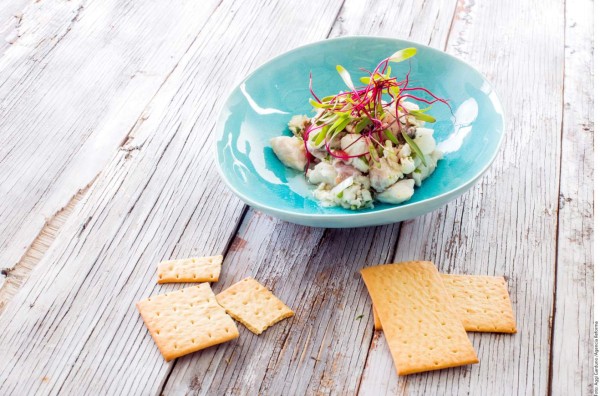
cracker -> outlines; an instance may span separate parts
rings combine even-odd
[[[252,278],[246,278],[223,291],[216,296],[218,303],[224,307],[228,314],[248,328],[249,330],[258,335],[269,327],[286,318],[293,316],[294,312],[275,296],[266,288]]]
[[[466,331],[475,332],[517,333],[516,324],[506,284],[504,277],[488,276],[453,275],[440,274],[447,292],[452,298],[454,311],[460,318]],[[374,326],[375,330],[382,330],[381,323],[375,307],[373,307]]]
[[[446,290],[452,298],[455,312],[461,318],[465,331],[484,332],[517,333],[516,324],[504,277],[492,276],[454,275],[442,275]]]
[[[398,374],[402,375],[463,365],[477,363],[478,359],[471,343],[460,321],[453,312],[442,280],[432,262],[413,262],[384,265],[362,269],[361,274],[377,310]]]
[[[158,283],[176,283],[199,282],[216,282],[219,278],[223,256],[219,255],[217,256],[188,258],[182,259],[165,261],[158,264]]]
[[[162,295],[154,296],[138,302],[136,305],[152,337],[166,361],[218,344],[237,338],[239,334],[234,321],[217,302],[215,296],[208,283],[198,285]]]

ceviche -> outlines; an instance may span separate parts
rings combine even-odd
[[[348,71],[338,64],[337,70],[348,89],[337,94],[319,98],[314,92],[312,86],[312,75],[309,75],[309,90],[312,96],[309,100],[314,109],[314,116],[294,115],[287,125],[294,136],[281,136],[271,139],[270,144],[278,159],[287,167],[304,172],[309,183],[318,186],[313,192],[315,198],[324,206],[340,206],[354,210],[373,207],[374,200],[395,205],[410,200],[415,188],[433,173],[442,155],[436,148],[433,129],[425,127],[426,123],[435,123],[435,118],[426,113],[434,103],[439,102],[448,105],[447,101],[438,97],[427,89],[410,85],[410,71],[401,79],[391,76],[391,63],[404,61],[417,53],[416,48],[406,48],[381,61],[372,72],[362,69],[367,75],[359,79],[363,86],[355,86]]]

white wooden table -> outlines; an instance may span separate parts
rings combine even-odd
[[[593,180],[592,0],[515,0],[297,1],[185,0],[3,0],[0,7],[0,83],[0,367],[0,394],[290,394],[583,395],[592,390],[592,246]],[[247,208],[220,183],[210,154],[216,116],[226,93],[254,67],[291,48],[323,38],[357,34],[380,35],[413,40],[445,50],[471,63],[492,81],[501,97],[507,116],[507,134],[499,156],[482,181],[461,198],[426,216],[391,226],[346,230],[313,229],[285,223]],[[364,265],[410,259],[432,259],[443,272],[506,276],[519,330],[517,335],[469,334],[481,361],[476,365],[398,378],[382,335],[373,331],[370,299],[356,271]],[[241,328],[240,339],[165,364],[133,305],[137,300],[181,287],[156,284],[156,262],[167,258],[224,253],[224,274],[215,291],[245,276],[255,276],[291,306],[297,314],[258,337]]]

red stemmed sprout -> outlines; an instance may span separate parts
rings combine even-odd
[[[448,101],[437,96],[426,88],[415,86],[409,86],[410,69],[402,80],[390,76],[391,72],[390,63],[401,62],[414,56],[417,52],[416,48],[407,48],[398,51],[378,64],[372,72],[362,68],[368,75],[359,79],[365,86],[355,87],[347,70],[338,64],[336,68],[342,79],[349,89],[336,95],[319,98],[312,89],[312,75],[309,75],[309,89],[314,99],[309,100],[312,106],[317,110],[317,114],[304,130],[303,137],[307,158],[307,170],[313,158],[309,150],[309,144],[315,147],[324,146],[330,156],[344,160],[368,155],[373,161],[377,161],[385,139],[397,145],[401,143],[389,129],[392,124],[396,123],[404,141],[409,144],[413,152],[425,162],[424,156],[407,132],[409,126],[407,120],[408,115],[426,122],[435,122],[435,118],[425,113],[438,101],[448,106]],[[353,126],[353,132],[361,136],[344,149],[347,149],[361,139],[365,138],[369,148],[367,152],[351,155],[345,151],[332,149],[331,144],[334,138],[349,125]],[[417,110],[407,110],[402,103],[405,98],[430,105],[426,108]],[[388,118],[385,113],[394,115],[393,121],[387,123],[383,120]],[[389,96],[391,100],[383,100]]]

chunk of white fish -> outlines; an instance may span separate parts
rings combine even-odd
[[[303,141],[297,137],[281,136],[271,138],[270,143],[272,148],[279,160],[286,166],[299,171],[303,171],[307,163],[306,153]]]
[[[415,181],[411,179],[404,179],[397,182],[383,192],[377,195],[377,199],[381,202],[392,204],[398,204],[406,201],[410,199],[414,192],[414,187]]]
[[[324,162],[320,162],[312,169],[308,171],[308,178],[310,183],[317,185],[321,183],[325,183],[326,185],[333,186],[335,185],[337,175],[337,171],[332,164]]]

